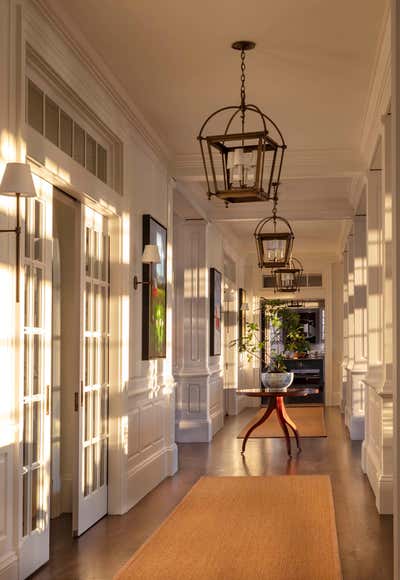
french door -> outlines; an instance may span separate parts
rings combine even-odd
[[[51,421],[50,416],[51,352],[51,275],[52,253],[51,239],[52,235],[52,204],[51,187],[41,180],[37,180],[36,187],[40,194],[39,198],[26,200],[25,227],[25,240],[23,262],[24,268],[23,333],[23,393],[22,416],[22,507],[20,569],[20,577],[25,578],[49,559],[49,512],[50,490],[50,435]]]
[[[74,534],[80,535],[107,513],[108,491],[107,479],[108,465],[108,438],[109,434],[108,419],[109,393],[109,306],[110,284],[110,245],[107,227],[107,219],[90,208],[82,206],[82,235],[81,239],[82,255],[81,294],[82,298],[81,315],[82,326],[81,337],[81,380],[76,399],[76,407],[78,419],[78,435],[77,471],[73,520]]]

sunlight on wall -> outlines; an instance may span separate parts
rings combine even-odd
[[[129,266],[130,262],[130,220],[129,213],[123,211],[121,224],[122,230],[122,264]]]

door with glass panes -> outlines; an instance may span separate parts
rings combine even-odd
[[[20,567],[20,577],[25,578],[49,559],[49,516],[50,484],[50,428],[51,424],[50,405],[51,361],[51,320],[52,208],[51,187],[41,180],[37,179],[35,185],[39,197],[35,199],[27,199],[25,209],[25,242],[23,250],[24,278],[24,294],[22,302],[23,324],[23,368],[21,489],[22,493],[21,509],[22,513],[20,532],[21,536]]]
[[[76,500],[73,518],[74,533],[80,535],[107,513],[108,489],[107,481],[108,445],[109,365],[109,307],[110,285],[110,242],[107,227],[107,219],[94,210],[82,206],[82,275],[81,294],[83,298],[82,309],[82,332],[81,382],[76,404],[79,425],[78,466],[78,476],[76,480]]]

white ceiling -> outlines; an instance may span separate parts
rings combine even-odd
[[[230,48],[232,41],[245,38],[256,41],[258,47],[247,56],[247,99],[258,105],[278,123],[288,144],[287,159],[283,169],[280,210],[285,216],[297,221],[297,241],[305,248],[315,247],[316,239],[320,239],[321,251],[331,251],[344,231],[342,222],[352,216],[350,186],[361,170],[359,147],[371,80],[388,0],[231,0],[51,0],[46,0],[51,9],[64,14],[73,26],[77,27],[126,89],[137,106],[170,149],[181,188],[210,219],[228,223],[236,219],[254,220],[270,213],[270,204],[251,204],[226,210],[220,203],[206,201],[196,136],[204,117],[221,106],[239,103],[239,54]],[[326,222],[311,229],[302,225],[305,221],[322,219]],[[247,226],[235,226],[235,231],[240,239],[248,235]],[[326,220],[331,222],[327,231]]]

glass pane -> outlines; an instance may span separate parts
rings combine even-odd
[[[41,389],[40,380],[40,366],[41,344],[41,337],[38,335],[34,335],[33,338],[33,381],[33,394],[39,394]]]
[[[100,487],[104,485],[107,481],[107,472],[106,474],[107,468],[107,441],[108,440],[104,439],[101,441],[100,460]]]
[[[92,491],[96,490],[98,486],[98,479],[99,449],[99,443],[97,443],[93,445],[92,450],[92,459],[93,463],[92,468]]]
[[[73,129],[73,122],[71,118],[65,112],[61,110],[60,115],[60,147],[67,155],[72,156]]]
[[[85,166],[85,131],[78,125],[74,122],[74,159],[83,166]]]
[[[88,228],[86,228],[86,277],[90,277],[92,273],[92,257],[91,230]]]
[[[85,338],[85,386],[91,385],[92,384],[91,380],[90,369],[90,338],[86,337]]]
[[[36,469],[31,472],[32,474],[32,507],[31,511],[32,515],[31,530],[33,531],[39,527],[40,517],[40,469]]]
[[[27,326],[31,326],[31,322],[29,316],[30,312],[29,295],[29,290],[30,282],[31,270],[29,266],[25,266],[25,270],[24,274],[25,274],[24,280],[25,284],[24,291],[24,325]]]
[[[23,440],[23,465],[26,466],[30,465],[29,456],[29,404],[24,404],[24,409]]]
[[[99,245],[99,234],[96,230],[93,233],[93,248],[94,268],[94,272],[93,274],[94,278],[99,279],[100,277],[100,266]]]
[[[90,405],[91,393],[86,391],[85,396],[85,411],[84,415],[85,419],[85,430],[84,428],[85,436],[85,441],[89,441],[91,439],[91,435],[90,416],[91,416]]]
[[[107,338],[103,337],[102,339],[101,348],[101,383],[105,385],[108,381],[107,380],[107,367],[108,351]]]
[[[105,375],[104,383],[109,384],[109,341],[108,337],[103,339],[104,345],[104,354],[103,358],[104,370],[104,377]]]
[[[33,82],[29,80],[28,83],[28,96],[27,119],[28,123],[32,128],[36,130],[41,134],[43,134],[43,110],[44,94]]]
[[[97,177],[105,183],[107,183],[107,153],[105,149],[100,145],[98,143],[97,148]]]
[[[108,387],[103,387],[101,390],[101,432],[102,436],[107,434],[108,414]]]
[[[25,208],[26,208],[25,217],[25,257],[30,257],[31,255],[31,238],[32,238],[31,234],[30,219],[32,203],[30,199],[26,199],[26,203]]]
[[[96,176],[96,141],[88,134],[86,134],[86,168]]]
[[[38,462],[40,459],[40,419],[41,401],[34,401],[32,404],[32,455],[31,462],[34,463]]]
[[[45,134],[46,138],[50,140],[54,145],[58,146],[59,122],[59,108],[57,104],[48,97],[46,95],[45,102]]]
[[[99,309],[99,301],[100,289],[98,285],[99,284],[94,284],[94,296],[93,323],[93,330],[96,331],[100,331]]]
[[[93,437],[98,437],[99,433],[98,432],[99,426],[98,422],[99,408],[98,409],[99,401],[99,393],[96,389],[92,394],[92,418],[93,416],[92,431]]]
[[[85,330],[87,331],[91,331],[92,329],[92,287],[90,282],[88,282],[87,284],[86,282],[85,303]]]
[[[30,336],[25,334],[24,339],[24,396],[29,396],[30,392],[30,381],[29,364],[30,344],[31,340]]]
[[[92,361],[93,367],[93,384],[98,384],[100,380],[99,358],[100,338],[95,338],[92,343],[93,351],[93,357]]]
[[[102,260],[101,268],[102,270],[101,275],[101,279],[104,281],[108,280],[107,279],[107,273],[108,251],[108,236],[104,234],[102,236],[102,251],[101,262]]]
[[[91,480],[90,473],[90,456],[91,446],[88,446],[84,448],[84,495],[87,496],[90,492],[91,483],[90,478]]]
[[[35,211],[34,214],[35,225],[34,223],[34,259],[42,262],[42,230],[43,232],[42,223],[42,203],[35,199],[34,204]]]
[[[43,286],[42,284],[43,276],[43,271],[39,268],[34,268],[33,270],[34,274],[33,279],[33,286],[34,308],[34,327],[42,327],[42,314],[41,310],[42,304],[42,290]]]
[[[101,287],[101,291],[99,297],[100,302],[101,322],[100,331],[103,333],[108,333],[107,314],[108,307],[107,300],[107,296],[106,291],[107,293],[105,286]]]
[[[23,474],[23,500],[22,498],[23,524],[22,526],[23,530],[22,532],[24,537],[28,534],[28,520],[27,516],[28,506],[28,493],[29,473],[27,472]]]

